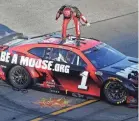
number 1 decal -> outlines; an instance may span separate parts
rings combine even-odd
[[[88,77],[88,71],[84,71],[79,75],[82,76],[81,84],[79,86],[78,84],[78,89],[80,89],[87,90],[88,88],[86,85]]]

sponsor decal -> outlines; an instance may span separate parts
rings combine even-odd
[[[84,98],[85,96],[79,93],[72,93],[72,95],[73,97]]]
[[[45,43],[52,43],[56,42],[56,43],[60,40],[57,39],[56,41],[55,38],[46,38],[46,39],[42,41]]]
[[[137,103],[137,100],[132,96],[128,96],[126,102],[127,104],[132,103]]]
[[[138,64],[134,65],[133,65],[126,68],[125,69],[118,72],[116,74],[123,77],[128,79],[129,74],[133,71],[138,71]]]
[[[109,80],[117,81],[122,82],[121,80],[115,77],[108,77]]]
[[[30,67],[35,68],[42,69],[46,70],[45,69],[54,71],[64,73],[69,73],[70,67],[70,65],[55,63],[54,62],[54,61],[45,60],[32,58],[25,56],[19,56],[18,54],[14,54],[11,56],[9,52],[6,52],[2,51],[0,57],[0,61],[3,62],[14,64],[18,64],[18,65]]]
[[[81,83],[82,84],[78,85],[78,89],[85,90],[87,91],[88,90],[87,81],[89,73],[88,71],[82,71],[84,72],[80,73],[81,78],[82,77]]]
[[[61,92],[59,90],[51,89],[50,88],[50,92],[53,93],[59,94]]]
[[[41,98],[41,99],[33,103],[38,105],[42,108],[62,108],[71,106],[70,103],[70,101],[64,98],[47,98],[49,99],[45,98]]]
[[[47,86],[51,88],[55,87],[55,85],[56,85],[54,80],[50,80],[52,81],[46,81]]]
[[[1,68],[6,68],[8,67],[4,65],[0,65]]]

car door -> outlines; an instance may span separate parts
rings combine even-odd
[[[49,57],[49,59],[54,61],[55,65],[59,64],[59,69],[57,71],[53,71],[53,76],[55,79],[59,84],[59,86],[60,90],[64,90],[68,92],[69,91],[74,93],[78,93],[92,95],[92,94],[97,95],[96,89],[97,91],[98,89],[96,85],[95,85],[93,80],[90,78],[89,73],[86,69],[87,64],[84,62],[82,58],[75,53],[69,50],[58,48],[53,48],[53,51],[51,51],[51,57]],[[60,68],[66,67],[66,65],[69,65],[69,73],[63,72],[60,71]]]

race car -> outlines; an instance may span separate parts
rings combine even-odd
[[[119,105],[125,102],[133,104],[137,104],[138,96],[138,63],[137,58],[129,57],[123,54],[105,43],[95,39],[91,38],[80,38],[80,46],[76,46],[76,37],[69,35],[66,40],[64,44],[59,44],[61,41],[61,35],[57,34],[49,34],[46,35],[35,37],[29,39],[17,38],[4,44],[0,46],[0,78],[4,81],[8,82],[14,87],[20,89],[24,89],[36,86],[45,89],[47,89],[51,92],[56,93],[60,93],[77,97],[85,98],[90,99],[93,97],[103,97],[110,103]]]

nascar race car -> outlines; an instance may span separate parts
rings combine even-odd
[[[129,57],[116,50],[110,46],[98,40],[89,38],[81,38],[79,47],[76,46],[75,42],[76,38],[73,36],[68,36],[66,41],[61,45],[60,43],[62,37],[58,34],[51,34],[47,35],[35,37],[28,39],[17,37],[16,36],[16,40],[12,35],[12,40],[0,46],[0,78],[5,81],[9,82],[12,86],[19,89],[23,89],[28,88],[34,86],[49,90],[50,92],[57,93],[63,93],[77,97],[85,98],[90,99],[93,97],[103,97],[109,102],[113,104],[121,104],[125,102],[135,104],[137,104],[138,90],[138,63],[137,58]]]

